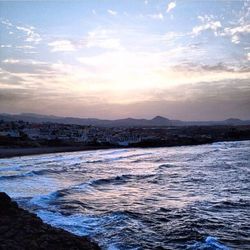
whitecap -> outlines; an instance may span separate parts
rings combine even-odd
[[[192,250],[204,250],[208,249],[221,250],[229,250],[231,249],[219,242],[217,238],[212,236],[208,236],[205,240],[206,241],[201,242],[197,242],[194,244],[188,247],[187,249]]]

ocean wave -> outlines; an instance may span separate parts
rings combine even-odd
[[[4,180],[15,179],[17,178],[30,177],[35,175],[34,171],[30,171],[32,172],[19,173],[14,175],[4,175],[0,176],[0,181],[1,179]]]
[[[113,162],[117,161],[128,160],[132,158],[138,157],[142,157],[147,155],[151,155],[153,153],[139,153],[137,154],[133,154],[124,156],[120,156],[107,158],[95,160],[88,160],[84,163],[91,163],[89,164],[98,163],[104,163]],[[136,159],[137,160],[131,162],[135,163],[133,162],[137,162],[141,159]],[[141,160],[145,161],[145,158],[144,158]]]
[[[22,166],[21,165],[17,165],[17,166],[2,167],[0,167],[0,172],[8,171],[12,171],[19,170]]]
[[[43,221],[56,227],[61,228],[77,235],[83,236],[87,235],[94,239],[98,239],[98,244],[105,249],[120,249],[121,241],[129,237],[130,231],[125,229],[129,225],[134,224],[139,228],[143,227],[136,219],[135,215],[128,211],[123,211],[109,212],[97,215],[76,214],[68,215],[63,214],[59,212],[54,212],[46,210],[38,210],[36,213]],[[123,232],[117,239],[118,234],[114,238],[113,228],[115,227],[118,231]],[[128,247],[125,249],[139,249],[135,248]],[[105,235],[105,237],[99,238],[99,235]],[[124,247],[121,248],[124,249]]]
[[[35,212],[46,222],[80,235],[87,235],[94,238],[103,249],[165,249],[176,249],[211,250],[245,249],[249,249],[249,217],[250,201],[248,197],[249,189],[249,156],[250,141],[231,147],[232,143],[225,143],[218,145],[189,146],[157,149],[134,149],[65,153],[50,155],[47,160],[42,156],[33,156],[29,158],[16,158],[15,162],[11,161],[2,164],[0,184],[0,189],[12,195],[22,206]],[[7,177],[7,181],[2,180]]]
[[[47,208],[52,201],[56,199],[60,196],[60,192],[59,191],[55,191],[45,195],[41,195],[35,196],[34,197],[30,199],[28,203],[33,206],[35,205],[36,206],[44,208]]]
[[[200,242],[196,242],[196,243],[192,245],[187,247],[188,250],[230,250],[230,248],[229,248],[221,243],[220,243],[216,237],[209,236],[204,240],[206,241]]]
[[[4,175],[0,176],[0,179],[11,179],[27,177],[32,177],[37,175],[37,176],[41,175],[54,174],[59,174],[63,172],[67,172],[66,171],[65,169],[61,170],[63,169],[58,170],[52,169],[43,169],[39,170],[35,170],[27,172],[18,173],[13,175]]]
[[[86,182],[80,183],[76,185],[71,186],[65,189],[60,190],[56,191],[61,195],[65,195],[71,192],[77,191],[78,190],[80,192],[87,190],[92,187],[93,188],[105,185],[122,185],[128,182],[132,182],[141,180],[149,178],[155,177],[155,174],[147,174],[139,175],[127,174],[123,174],[125,175],[121,175],[104,178],[90,180]]]
[[[160,170],[168,168],[170,168],[177,167],[175,165],[171,164],[163,164],[159,166],[158,165],[157,169]]]
[[[36,201],[36,203],[44,203],[45,200],[45,202],[54,200],[55,198],[59,198],[78,191],[78,192],[82,192],[86,191],[90,189],[93,191],[94,190],[90,188],[95,188],[100,186],[109,185],[122,185],[128,182],[133,182],[155,177],[155,174],[145,174],[139,175],[127,174],[123,174],[125,175],[121,175],[105,178],[96,179],[70,186],[66,188],[58,190],[47,195],[43,195],[35,197],[30,201],[32,202]]]
[[[123,184],[130,181],[137,181],[153,177],[156,175],[152,174],[137,175],[127,174],[123,174],[125,175],[116,176],[108,178],[98,179],[91,181],[90,185],[95,186],[111,184],[116,185]]]
[[[116,149],[116,150],[109,152],[105,152],[100,155],[114,155],[124,153],[126,153],[132,150],[130,149],[120,149],[122,150]]]
[[[89,160],[84,163],[91,163],[89,164],[94,163],[92,164],[99,163],[103,163],[106,161],[104,160]]]
[[[62,214],[58,212],[53,212],[45,210],[40,210],[36,212],[39,217],[45,222],[50,224],[53,226],[64,229],[70,232],[80,236],[85,235],[89,235],[90,233],[88,229],[89,229],[93,226],[95,229],[97,222],[96,218],[92,218],[88,216],[80,215],[81,214],[77,215],[78,214],[67,216]]]
[[[240,199],[236,200],[224,200],[216,202],[210,202],[210,206],[214,209],[226,209],[233,208],[231,209],[241,208],[250,207],[250,200]]]

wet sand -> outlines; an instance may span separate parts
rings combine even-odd
[[[44,154],[53,153],[66,152],[83,151],[88,150],[92,150],[105,149],[114,148],[114,147],[108,146],[68,146],[66,147],[33,147],[28,148],[22,147],[23,148],[17,147],[0,147],[0,158],[7,158],[14,157],[31,155]],[[116,148],[120,148],[118,147],[116,147]]]
[[[101,145],[85,146],[60,146],[54,147],[50,146],[32,147],[8,147],[0,146],[0,159],[3,158],[18,157],[23,156],[34,155],[54,153],[67,152],[87,151],[92,150],[110,149],[133,148],[150,148],[161,147],[184,146],[188,146],[197,145],[208,144],[216,142],[231,141],[237,141],[250,140],[247,136],[246,138],[226,139],[206,139],[198,141],[185,141],[185,140],[178,142],[172,142],[170,141],[162,144],[158,142],[148,143],[149,142],[142,143],[139,145],[121,146],[115,145],[99,146]]]

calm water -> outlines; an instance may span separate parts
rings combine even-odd
[[[104,150],[70,153],[62,153],[6,159],[0,160],[0,190],[6,192],[20,203],[24,207],[35,212],[45,221],[51,224],[65,229],[79,235],[87,235],[95,239],[103,249],[238,249],[250,249],[250,141],[243,142],[225,142],[199,146],[174,147],[170,148]]]

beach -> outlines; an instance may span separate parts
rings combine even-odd
[[[0,159],[3,158],[18,157],[32,155],[46,154],[59,153],[70,152],[87,151],[107,149],[135,148],[154,148],[182,146],[186,146],[199,145],[207,144],[215,142],[232,141],[240,141],[249,140],[249,136],[241,139],[237,138],[237,139],[233,138],[227,139],[228,138],[214,139],[210,139],[204,138],[201,140],[196,140],[192,139],[192,140],[181,139],[177,141],[164,141],[166,142],[158,141],[151,141],[138,144],[134,144],[126,146],[112,145],[86,145],[80,146],[82,145],[70,146],[50,146],[30,147],[10,146],[4,147],[6,146],[0,146]]]
[[[91,150],[106,149],[111,148],[113,147],[101,146],[68,146],[64,147],[63,146],[59,147],[0,147],[0,158],[18,157],[21,156],[32,155],[47,154],[51,153],[70,152],[75,152],[80,151]]]

